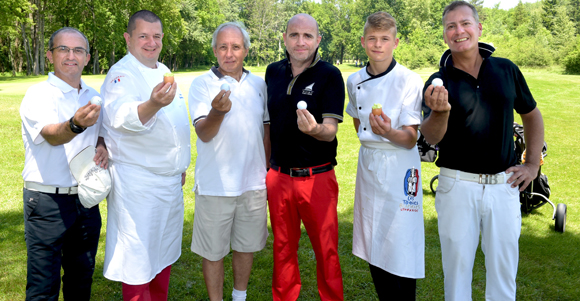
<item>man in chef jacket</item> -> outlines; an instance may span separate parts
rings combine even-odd
[[[138,298],[156,300],[167,300],[171,265],[180,257],[184,209],[182,186],[185,182],[185,172],[190,163],[190,134],[187,111],[183,96],[176,84],[163,83],[163,75],[170,70],[164,65],[157,61],[162,48],[163,28],[161,20],[152,12],[144,10],[135,13],[130,17],[125,37],[128,54],[111,68],[101,88],[103,98],[104,116],[103,123],[109,134],[106,141],[112,163],[110,169],[113,181],[113,187],[108,199],[108,216],[104,276],[110,280],[123,282],[123,300]]]

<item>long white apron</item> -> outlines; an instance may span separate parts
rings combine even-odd
[[[421,165],[416,145],[413,149],[406,149],[382,142],[363,142],[359,152],[356,183],[353,229],[353,254],[390,273],[407,278],[424,278],[424,228],[422,202],[423,197],[420,171]]]
[[[183,193],[181,183],[181,175],[165,176],[155,174],[138,166],[111,162],[110,167],[111,176],[113,181],[112,189],[107,199],[108,205],[107,236],[104,270],[104,276],[108,279],[134,285],[144,284],[149,282],[166,267],[174,263],[181,256],[181,248],[184,212]],[[158,69],[149,69],[141,73],[145,79],[150,92],[161,80],[163,71]]]

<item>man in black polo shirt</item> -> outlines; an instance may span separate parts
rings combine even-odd
[[[455,1],[445,8],[443,14],[444,38],[449,47],[441,59],[439,72],[433,74],[425,84],[424,105],[426,117],[421,126],[421,130],[428,142],[439,145],[440,155],[436,163],[440,168],[439,184],[437,188],[436,203],[443,264],[446,300],[471,300],[472,270],[480,233],[482,238],[481,246],[486,258],[486,300],[516,300],[516,278],[518,262],[518,243],[521,227],[521,221],[518,184],[521,191],[537,176],[543,142],[543,119],[520,71],[510,60],[490,56],[495,49],[489,45],[477,42],[483,30],[476,11],[472,5],[462,1]],[[528,145],[525,165],[516,166],[513,136],[514,108],[521,117],[525,128],[525,140]],[[430,83],[436,78],[442,79],[445,86],[435,87]]]
[[[283,36],[288,58],[268,66],[265,77],[268,88],[268,106],[271,124],[271,166],[266,179],[271,223],[274,236],[274,265],[272,289],[274,300],[297,300],[301,285],[297,257],[297,252],[300,235],[300,220],[305,225],[317,259],[317,280],[321,300],[343,300],[343,286],[338,254],[338,226],[337,215],[338,185],[333,168],[336,163],[336,156],[338,123],[342,122],[345,96],[342,75],[337,68],[321,60],[317,52],[320,39],[317,22],[308,14],[297,14],[289,20]],[[307,109],[297,109],[298,101],[306,101]]]

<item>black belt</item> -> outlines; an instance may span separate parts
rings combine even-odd
[[[333,169],[333,165],[330,163],[327,164],[322,166],[310,168],[288,168],[280,167],[275,165],[271,165],[271,169],[275,170],[282,173],[290,175],[292,177],[306,177],[325,172],[329,171]]]

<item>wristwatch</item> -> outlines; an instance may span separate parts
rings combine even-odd
[[[77,126],[73,121],[74,115],[69,121],[70,128],[73,133],[79,134],[85,131],[87,129],[80,126]]]

